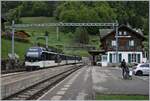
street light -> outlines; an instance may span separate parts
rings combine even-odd
[[[116,64],[118,64],[118,26],[116,26],[116,36],[115,34],[116,38]],[[116,20],[117,25],[118,23],[118,21]]]
[[[15,30],[14,25],[15,23],[13,19],[12,24],[12,55],[11,53],[12,59],[16,58],[14,56],[14,34]]]

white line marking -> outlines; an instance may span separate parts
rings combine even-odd
[[[66,91],[58,91],[57,94],[60,95],[64,95]]]
[[[54,96],[50,99],[53,100],[59,100],[63,97],[61,96]]]
[[[68,82],[67,85],[72,85],[74,83],[72,82]]]
[[[67,84],[65,85],[63,86],[65,87],[69,87],[71,86]]]
[[[69,88],[61,88],[61,90],[67,90]]]
[[[84,76],[84,82],[86,82],[89,76],[89,69],[87,69],[87,71]]]
[[[68,79],[72,76],[74,75],[74,73],[78,72],[82,69],[80,69],[78,70],[72,74],[67,77],[63,80],[57,84],[55,85],[57,86],[55,86],[48,91],[40,97],[36,100],[38,101],[40,100],[49,93],[54,89],[57,87],[63,82]],[[82,68],[84,68],[83,66]]]

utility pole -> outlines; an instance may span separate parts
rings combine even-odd
[[[48,50],[48,32],[46,30],[45,35],[46,47]]]
[[[13,19],[12,24],[12,58],[13,60],[15,56],[14,55],[14,36],[15,30],[14,25],[15,23]]]
[[[116,36],[115,34],[116,38],[116,64],[118,64],[118,26],[120,25],[116,26]],[[118,21],[115,22],[118,24]]]
[[[56,30],[57,36],[57,40],[59,40],[59,27],[57,25]]]
[[[150,21],[149,23],[149,63],[150,61]],[[149,2],[149,15],[150,13],[150,0]],[[149,18],[150,20],[150,15]]]

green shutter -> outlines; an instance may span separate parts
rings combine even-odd
[[[131,63],[131,54],[128,54],[128,63]]]
[[[119,54],[119,62],[123,61],[122,60],[122,54]]]
[[[111,64],[112,62],[112,54],[110,52],[109,60]]]
[[[140,54],[138,54],[138,63],[140,63]]]

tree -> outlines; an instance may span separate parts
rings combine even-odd
[[[78,2],[64,2],[59,5],[56,9],[55,14],[55,18],[61,22],[88,22],[86,23],[91,22],[108,22],[115,21],[116,17],[115,13],[114,13],[113,9],[111,9],[107,2],[93,2],[92,4],[85,2],[81,2],[82,1]],[[88,32],[88,33],[93,34],[94,34],[98,33],[98,28],[96,27],[86,27],[86,28]],[[69,30],[69,28],[70,28],[72,32],[73,31],[75,30],[75,27],[71,28],[69,27],[68,29],[62,30],[66,32],[70,31]]]
[[[13,9],[9,10],[9,11],[6,15],[7,18],[9,23],[11,24],[12,20],[14,20],[16,24],[17,23],[21,23],[20,18],[20,12],[21,12],[19,8],[17,8]]]
[[[75,34],[77,36],[75,38],[76,42],[84,44],[88,44],[89,42],[89,36],[87,30],[83,27],[80,27],[76,28]]]

